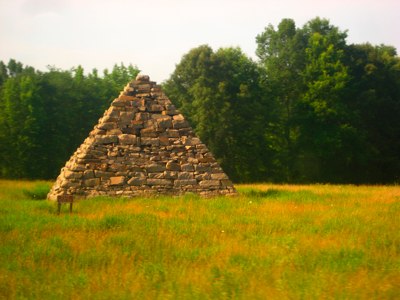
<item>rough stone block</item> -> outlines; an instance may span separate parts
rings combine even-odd
[[[144,128],[140,130],[140,133],[142,137],[151,137],[155,138],[158,137],[158,134],[156,130],[154,129],[156,128],[149,127],[148,128]]]
[[[125,177],[123,176],[116,176],[114,177],[110,177],[110,185],[123,185],[125,181]]]
[[[112,106],[105,112],[105,116],[107,116],[111,118],[118,118],[120,114],[121,110],[122,109]]]
[[[221,185],[225,187],[233,186],[233,184],[230,180],[226,179],[225,180],[221,180]]]
[[[134,101],[136,98],[134,96],[122,95],[117,98],[121,101],[126,101],[124,102],[129,101]]]
[[[149,111],[152,112],[159,112],[163,111],[164,108],[162,108],[164,107],[158,104],[151,104],[149,107]]]
[[[145,121],[150,119],[150,117],[149,113],[141,112],[139,113],[137,113],[135,117],[135,120],[140,121]]]
[[[160,142],[158,138],[152,138],[146,137],[142,137],[141,139],[140,137],[140,141],[142,145],[159,146]]]
[[[181,170],[185,172],[192,172],[194,171],[194,167],[193,164],[189,164],[190,163],[186,164],[182,164],[181,166]]]
[[[102,123],[97,126],[98,129],[105,130],[110,130],[116,128],[116,123],[112,122],[105,122],[107,123]]]
[[[211,179],[221,180],[222,179],[228,179],[228,175],[227,177],[225,173],[217,173],[215,174],[211,174]]]
[[[179,138],[180,136],[179,131],[174,129],[168,129],[167,131],[168,137],[173,138]]]
[[[165,186],[170,186],[172,185],[172,181],[168,179],[147,179],[147,185],[154,186],[154,185]]]
[[[148,173],[151,173],[162,172],[166,170],[166,167],[162,165],[158,164],[151,164],[147,166],[146,165],[146,169]]]
[[[132,186],[140,186],[146,184],[146,178],[138,177],[134,177],[130,179],[129,179],[127,183]]]
[[[75,163],[71,164],[71,165],[69,169],[72,171],[84,171],[85,169],[84,165],[79,164]]]
[[[108,144],[117,143],[118,141],[118,136],[114,135],[96,135],[95,138],[94,144]]]
[[[119,142],[122,145],[135,145],[137,140],[136,136],[131,134],[122,134],[118,136]]]
[[[165,146],[169,145],[169,138],[164,136],[161,136],[159,137],[160,145]]]
[[[100,178],[95,178],[91,179],[88,179],[84,180],[84,186],[89,187],[94,187],[100,185]]]
[[[176,179],[177,177],[177,172],[175,171],[165,171],[164,173],[164,177],[167,179]]]
[[[112,129],[107,131],[107,135],[114,135],[118,136],[118,135],[122,134],[122,131],[119,129]]]
[[[180,180],[178,179],[174,181],[174,186],[180,186],[193,185],[197,185],[197,180],[195,179],[186,179]]]
[[[173,120],[177,120],[182,121],[184,120],[184,118],[182,114],[178,114],[178,115],[173,116]]]
[[[94,178],[94,171],[92,170],[88,170],[84,171],[83,175],[83,179],[89,179]]]
[[[94,171],[95,177],[100,178],[100,177],[103,178],[109,178],[113,176],[115,174],[112,172],[107,172],[99,170],[96,170]]]
[[[200,186],[207,187],[216,187],[220,186],[220,181],[218,180],[204,180],[200,182]]]
[[[180,164],[176,162],[170,162],[172,161],[168,162],[167,161],[166,168],[167,170],[172,171],[180,171],[181,169],[181,168]]]
[[[185,120],[174,120],[172,121],[173,125],[173,128],[176,129],[180,129],[189,127],[189,123]]]
[[[209,172],[211,171],[211,167],[208,165],[202,165],[198,164],[200,165],[195,166],[195,171],[200,172]]]
[[[172,128],[172,121],[170,117],[169,116],[167,117],[163,116],[165,117],[160,118],[156,120],[159,127],[162,128]]]
[[[129,112],[121,112],[120,115],[120,121],[128,123],[135,117],[135,112],[131,111]]]
[[[194,178],[194,174],[191,172],[179,172],[178,175],[178,179],[192,179]]]
[[[71,171],[68,170],[64,170],[64,177],[68,179],[77,179],[82,178],[83,174],[84,173]]]

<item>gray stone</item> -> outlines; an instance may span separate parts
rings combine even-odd
[[[197,180],[195,179],[188,179],[180,180],[178,179],[174,181],[174,186],[182,186],[193,185],[197,185]]]
[[[92,170],[88,170],[84,171],[83,175],[83,179],[87,179],[94,178],[94,171]]]
[[[148,75],[140,74],[139,73],[136,77],[136,81],[143,82],[149,82],[150,78]]]
[[[174,129],[168,129],[167,131],[168,137],[173,138],[179,138],[180,136],[179,131]]]
[[[92,179],[88,179],[84,180],[84,186],[89,187],[94,187],[100,185],[100,179],[98,178],[94,178]]]
[[[135,145],[137,140],[136,136],[131,134],[122,134],[118,136],[119,142],[120,144],[125,145]]]
[[[191,164],[182,164],[181,166],[181,170],[187,172],[193,172],[194,170],[194,166]]]
[[[211,174],[211,179],[217,180],[228,179],[227,175],[224,173],[214,173],[216,174]]]
[[[147,185],[153,186],[155,185],[164,186],[168,186],[172,185],[172,181],[168,179],[147,179]]]
[[[151,106],[150,104],[149,111],[152,112],[159,112],[163,111],[164,108],[162,108],[164,107],[158,104],[152,104]]]
[[[166,169],[170,171],[180,171],[181,169],[180,164],[176,162],[170,161],[166,163]]]
[[[204,180],[200,182],[200,186],[207,187],[215,187],[220,186],[220,181],[218,180]]]
[[[131,123],[129,122],[134,118],[135,114],[135,112],[131,111],[133,112],[121,112],[120,115],[120,121],[127,123]]]
[[[123,185],[125,181],[125,177],[123,176],[116,176],[114,177],[110,177],[110,185]]]
[[[112,172],[107,172],[99,170],[96,170],[94,171],[95,177],[100,178],[100,177],[103,178],[108,178],[114,175],[114,173]]]
[[[158,134],[156,130],[154,129],[156,128],[149,127],[147,128],[145,128],[141,129],[140,133],[142,137],[151,137],[155,138],[158,137]]]
[[[194,174],[191,172],[179,172],[178,175],[178,179],[192,179],[194,178]]]
[[[122,100],[117,98],[117,99],[114,100],[111,105],[115,107],[121,107],[125,106],[126,102],[127,101]]]
[[[166,167],[162,165],[156,164],[151,164],[147,166],[146,165],[146,169],[148,173],[162,172],[165,171]]]
[[[67,179],[77,179],[82,178],[83,174],[80,172],[68,171],[70,170],[64,170],[64,177]]]
[[[157,119],[157,123],[160,128],[172,128],[172,121],[170,117],[165,117]]]
[[[141,140],[140,141],[141,145],[158,146],[159,146],[160,142],[158,138],[153,138],[143,137],[139,139]]]
[[[176,129],[180,129],[189,127],[189,123],[185,120],[174,120],[172,121],[173,125],[173,128]]]
[[[196,166],[195,167],[195,171],[200,172],[209,172],[211,171],[211,167],[208,165],[204,165],[200,164]]]
[[[140,186],[146,184],[146,178],[138,177],[134,177],[130,179],[129,179],[127,183],[132,186]]]
[[[114,135],[118,136],[118,135],[122,134],[122,131],[119,129],[112,129],[107,131],[107,135]]]
[[[107,123],[102,123],[97,126],[98,129],[105,130],[110,130],[116,128],[116,123],[112,122],[105,122]]]
[[[103,135],[105,136],[100,135],[96,135],[95,138],[94,144],[106,144],[117,143],[118,141],[118,136],[114,135]]]
[[[165,171],[164,173],[164,177],[167,179],[176,179],[177,177],[178,172],[174,171]]]

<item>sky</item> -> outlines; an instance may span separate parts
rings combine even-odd
[[[80,65],[88,72],[95,68],[101,71],[106,68],[111,69],[114,64],[135,65],[145,74],[150,75],[151,79],[160,82],[167,80],[183,56],[191,49],[200,45],[208,44],[215,50],[221,47],[239,47],[249,56],[255,59],[256,37],[270,24],[277,26],[283,18],[292,18],[296,23],[297,27],[301,27],[310,20],[318,16],[330,20],[331,24],[348,31],[347,43],[362,43],[369,42],[375,45],[384,44],[394,46],[400,53],[400,0],[343,0],[327,1],[303,0],[129,0],[0,0],[0,60],[7,62],[11,58],[44,71],[48,65],[67,70]]]

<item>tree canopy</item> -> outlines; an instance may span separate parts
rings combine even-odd
[[[134,66],[115,65],[111,72],[105,70],[102,77],[98,76],[97,69],[85,76],[82,66],[66,71],[52,67],[46,72],[40,72],[13,60],[6,64],[0,61],[0,79],[2,83],[0,90],[0,158],[0,176],[8,178],[30,178],[35,179],[42,178],[47,179],[56,177],[61,167],[89,133],[98,119],[127,82],[131,80],[140,71]]]

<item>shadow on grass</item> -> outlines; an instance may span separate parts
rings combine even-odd
[[[294,191],[283,190],[275,189],[269,189],[265,191],[258,190],[252,189],[244,190],[240,191],[241,194],[249,198],[261,200],[266,199],[264,200],[270,199],[282,201],[290,201],[302,203],[316,202],[324,200],[324,196],[319,195],[311,191],[306,190]]]

